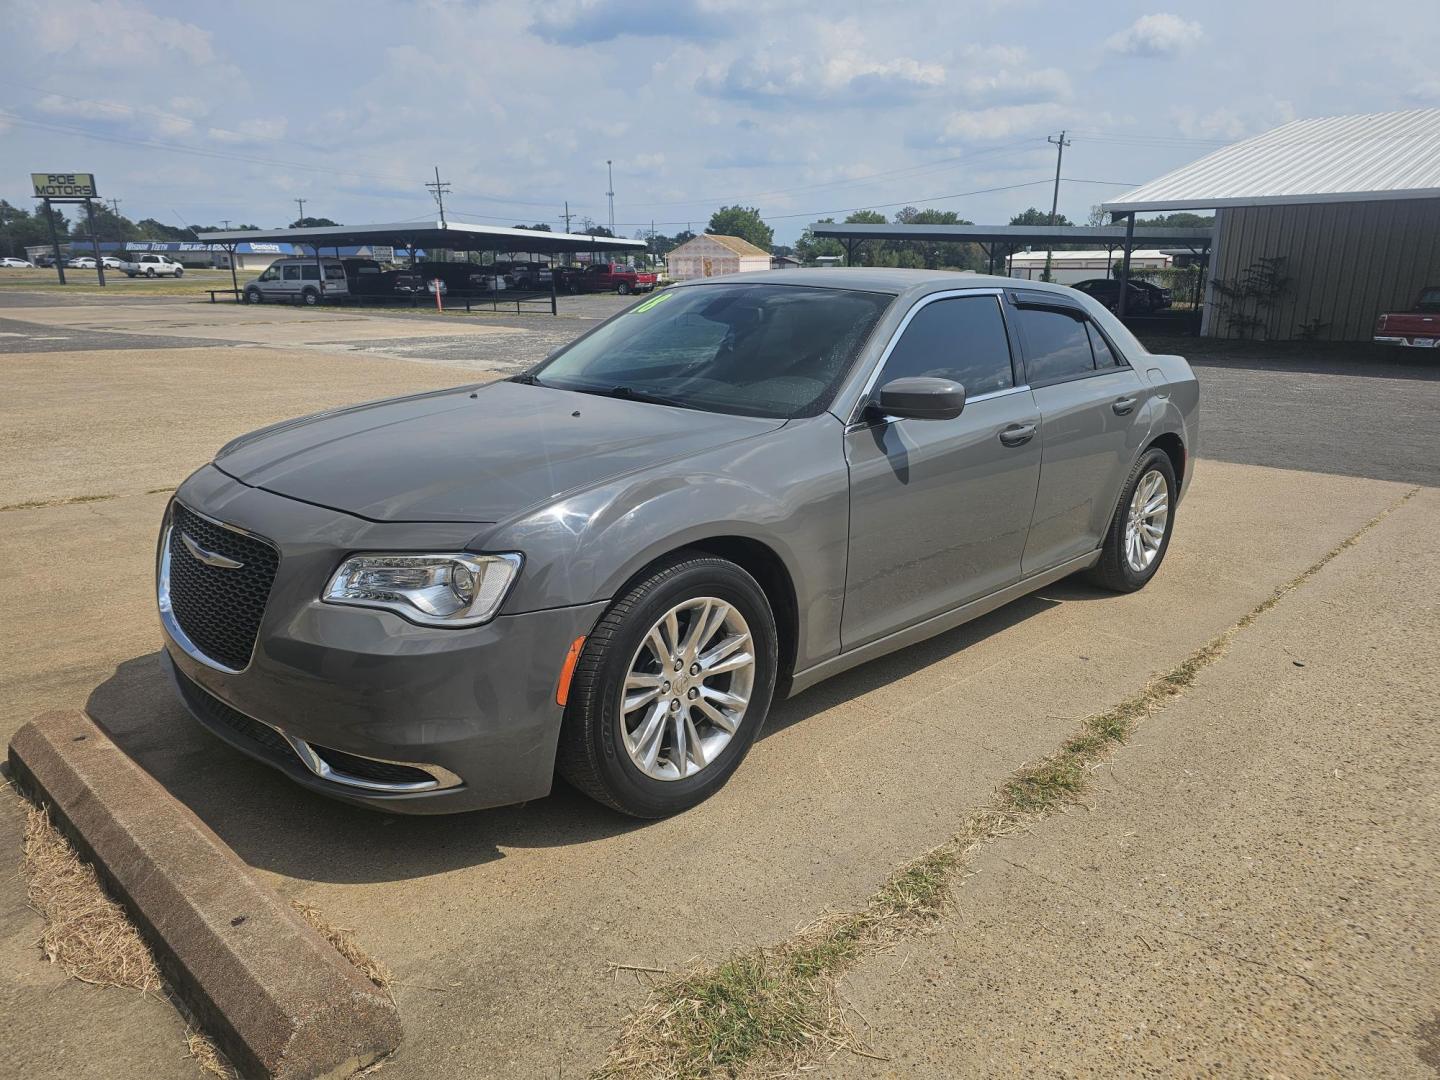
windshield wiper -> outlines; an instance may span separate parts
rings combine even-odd
[[[684,408],[694,410],[696,406],[682,400],[622,385],[608,389],[592,388],[569,388],[577,392],[640,402]]]
[[[508,381],[524,385],[541,385],[533,374],[523,373],[511,377]]]

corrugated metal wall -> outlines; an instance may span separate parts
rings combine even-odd
[[[1265,327],[1247,335],[1279,341],[1304,336],[1302,326],[1318,321],[1321,325],[1312,336],[1320,340],[1370,340],[1378,312],[1407,309],[1423,286],[1440,283],[1440,198],[1430,199],[1228,208],[1218,211],[1212,277],[1232,282],[1262,257],[1285,257],[1290,286],[1264,314]],[[1204,333],[1214,337],[1243,336],[1229,325],[1223,299],[1210,290]]]

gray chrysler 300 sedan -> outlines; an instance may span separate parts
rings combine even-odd
[[[1109,311],[1074,289],[926,270],[827,270],[750,274],[686,284],[640,301],[522,375],[504,381],[360,405],[278,424],[234,440],[181,486],[166,513],[158,553],[158,596],[169,670],[186,705],[216,735],[318,792],[409,813],[458,811],[542,797],[557,770],[587,794],[625,813],[652,818],[691,807],[725,783],[758,735],[772,701],[859,663],[938,633],[1079,570],[1115,591],[1142,588],[1163,561],[1197,446],[1198,386],[1183,358],[1149,354]]]

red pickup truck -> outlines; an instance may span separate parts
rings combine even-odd
[[[571,292],[603,292],[614,291],[624,295],[651,291],[656,287],[657,277],[654,273],[638,272],[620,263],[601,263],[588,265],[580,272],[566,275],[561,279]]]
[[[1377,343],[1426,348],[1440,348],[1440,286],[1428,286],[1422,289],[1411,311],[1382,313],[1378,318],[1373,339]]]

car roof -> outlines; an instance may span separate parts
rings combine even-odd
[[[956,289],[1018,288],[1069,293],[1068,287],[1002,276],[955,271],[915,269],[854,267],[817,267],[749,272],[676,282],[677,288],[729,283],[794,285],[838,289],[848,289],[895,294],[914,292],[918,294]]]

